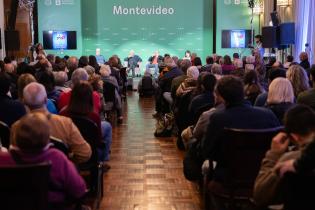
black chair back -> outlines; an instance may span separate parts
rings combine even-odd
[[[7,124],[3,123],[5,122],[0,121],[0,141],[2,146],[8,148],[9,148],[10,142],[10,129]]]
[[[99,134],[97,125],[92,121],[89,119],[85,117],[77,116],[71,116],[71,118],[76,126],[77,126],[80,132],[84,139],[88,142],[91,147],[92,151],[92,155],[89,161],[88,162],[89,164],[93,163],[97,163],[98,159],[97,144],[99,141]]]
[[[2,210],[41,210],[48,209],[48,194],[49,186],[50,168],[50,164],[46,163],[41,164],[16,166],[0,167],[0,178],[1,182],[0,189],[0,205]]]
[[[51,136],[50,137],[50,143],[52,144],[52,148],[54,148],[62,152],[68,157],[69,153],[69,149],[68,145],[67,145],[61,140],[55,137]]]
[[[89,161],[85,163],[79,165],[78,167],[80,171],[89,171],[90,173],[90,178],[89,182],[91,192],[96,193],[98,202],[99,203],[101,198],[103,195],[103,176],[102,163],[99,162],[98,157],[97,143],[99,142],[99,134],[97,125],[92,121],[84,117],[76,116],[71,116],[72,119],[75,125],[77,126],[83,137],[90,145],[92,150],[92,155]]]
[[[279,131],[283,129],[281,126],[276,128],[266,129],[239,129],[225,128],[222,140],[223,141],[222,145],[224,153],[222,156],[225,157],[225,162],[227,170],[225,174],[227,175],[223,183],[224,186],[233,189],[252,189],[256,178],[260,168],[261,162],[264,157],[266,152],[270,149],[272,139]]]
[[[283,191],[282,191],[284,202],[284,210],[295,210],[299,209],[308,210],[314,209],[314,204],[315,182],[315,173],[313,172],[311,173],[305,174],[301,174],[289,173],[285,174],[281,182],[281,184]]]
[[[114,103],[115,101],[115,94],[116,88],[112,83],[104,81],[103,86],[103,92],[105,103],[112,102]]]

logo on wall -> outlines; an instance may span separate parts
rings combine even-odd
[[[45,5],[47,6],[51,6],[52,4],[52,0],[45,0]]]

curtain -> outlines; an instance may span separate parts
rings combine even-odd
[[[269,26],[269,21],[270,23],[271,19],[270,13],[274,11],[274,0],[264,0],[264,26]]]
[[[295,53],[294,54],[297,62],[300,52],[304,51],[308,52],[310,59],[309,58],[310,62],[311,63],[315,64],[315,56],[314,54],[315,46],[315,2],[314,0],[294,0],[293,2],[293,6],[295,15],[296,33]],[[307,43],[309,44],[309,48],[306,48],[305,45]]]

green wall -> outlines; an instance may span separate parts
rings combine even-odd
[[[241,1],[245,3],[243,3],[236,5],[232,3],[227,5],[225,2],[230,2],[223,0],[217,0],[217,39],[216,44],[217,50],[217,54],[222,55],[228,55],[232,56],[233,52],[240,52],[244,55],[250,55],[250,49],[243,50],[245,49],[221,49],[221,36],[222,30],[239,29],[251,29],[250,25],[251,15],[251,11],[248,5],[247,1]],[[257,35],[259,31],[259,19],[257,14],[254,19],[254,30]]]
[[[77,50],[66,51],[48,51],[48,53],[53,53],[61,55],[75,55],[77,56],[95,54],[95,48],[101,48],[103,55],[107,58],[113,54],[117,54],[123,58],[127,56],[129,51],[132,49],[146,61],[155,50],[159,50],[161,54],[168,52],[181,58],[187,49],[197,53],[203,60],[208,55],[212,54],[213,28],[213,18],[212,8],[213,0],[114,0],[38,0],[39,24],[39,39],[42,43],[42,31],[47,30],[73,30],[77,31]],[[250,10],[247,5],[247,1],[239,5],[230,4],[226,4],[227,0],[217,0],[217,53],[223,55],[227,54],[231,55],[236,49],[221,49],[221,31],[225,29],[250,29]],[[113,15],[113,7],[116,5],[130,8],[138,6],[143,7],[161,6],[174,9],[174,15]],[[255,22],[255,31],[258,32],[258,18],[256,15]],[[56,5],[57,1],[61,2],[61,5]],[[249,49],[243,54],[249,54]]]
[[[182,57],[188,48],[204,58],[212,52],[212,9],[211,11],[212,0],[199,0],[195,1],[187,0],[139,0],[135,1],[117,0],[82,0],[82,26],[84,54],[93,54],[98,47],[102,49],[102,53],[108,58],[111,54],[117,54],[122,58],[126,57],[131,49],[135,50],[138,55],[145,61],[154,51],[159,50],[161,54],[168,53]],[[119,6],[130,8],[138,6],[148,8],[161,6],[167,8],[174,8],[174,15],[113,15],[113,6]]]

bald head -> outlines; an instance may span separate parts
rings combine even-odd
[[[28,106],[30,109],[31,110],[36,109],[43,108],[46,106],[47,98],[47,94],[44,86],[38,83],[34,82],[32,82],[25,87],[23,91],[23,100],[24,104]]]

